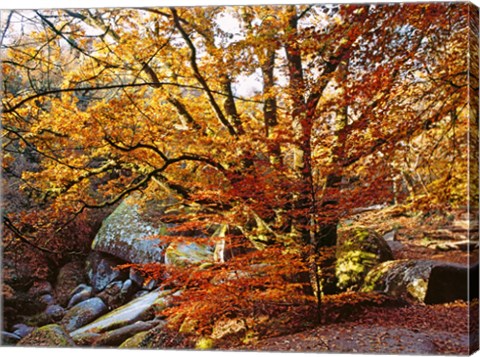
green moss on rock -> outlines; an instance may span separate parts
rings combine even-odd
[[[392,296],[423,303],[427,292],[429,278],[433,267],[443,264],[441,262],[428,260],[397,260],[382,263],[373,269],[366,277],[363,285],[361,289],[362,292],[380,291]]]
[[[55,347],[72,347],[76,345],[73,340],[61,326],[56,324],[50,324],[36,329],[31,333],[18,342],[18,346],[30,346]]]
[[[138,333],[124,341],[119,347],[119,348],[132,349],[138,349],[148,347],[145,344],[146,338],[149,332],[150,331],[144,331]]]
[[[382,262],[393,259],[393,255],[391,249],[381,236],[374,231],[364,227],[356,227],[343,230],[339,232],[337,251],[336,276],[338,280],[337,286],[341,289],[358,289],[362,284],[365,277],[372,268]]]
[[[215,344],[213,339],[208,337],[202,337],[198,339],[195,345],[195,349],[204,350],[208,350],[213,349]]]

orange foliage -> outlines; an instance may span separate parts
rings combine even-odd
[[[471,115],[468,100],[468,3],[425,4],[345,5],[307,5],[129,9],[14,12],[14,22],[31,24],[23,34],[14,27],[5,28],[2,98],[3,164],[8,176],[8,186],[27,202],[20,206],[5,204],[4,217],[12,242],[15,238],[44,250],[83,251],[94,230],[89,221],[98,209],[109,209],[137,190],[152,198],[176,203],[168,217],[177,224],[176,238],[186,240],[189,231],[199,229],[210,235],[205,227],[221,224],[259,250],[204,269],[172,270],[168,267],[146,266],[142,271],[153,278],[168,276],[165,284],[184,291],[168,315],[190,307],[204,330],[210,321],[220,316],[248,317],[276,303],[293,304],[304,297],[302,283],[290,278],[324,263],[314,261],[322,246],[332,244],[337,221],[371,204],[412,203],[412,207],[454,207],[466,204],[467,137]]]

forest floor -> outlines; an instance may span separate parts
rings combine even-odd
[[[325,352],[403,354],[450,354],[457,355],[469,353],[469,329],[468,310],[476,311],[475,317],[471,317],[478,332],[478,300],[474,300],[471,305],[464,301],[433,305],[415,304],[399,306],[366,306],[346,314],[340,318],[300,332],[273,337],[265,337],[248,347],[249,350],[272,351]],[[462,215],[459,211],[451,214],[415,215],[410,216],[392,211],[384,210],[360,214],[353,223],[377,227],[378,231],[384,233],[394,228],[396,232],[397,249],[393,251],[396,259],[428,259],[463,264],[467,264],[469,260],[469,252],[460,250],[439,250],[438,245],[453,238],[458,239],[458,232],[462,233]],[[470,259],[478,259],[478,248],[470,253]]]
[[[464,302],[455,302],[449,304],[429,305],[415,305],[404,307],[371,307],[362,310],[361,314],[352,314],[348,320],[320,326],[293,334],[259,340],[249,349],[263,351],[331,352],[342,353],[372,353],[395,354],[451,354],[455,355],[468,354],[469,341],[467,312],[468,304]]]

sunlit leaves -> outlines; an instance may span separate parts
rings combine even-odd
[[[44,210],[11,214],[21,224],[39,232],[46,226],[52,229],[89,209],[114,205],[133,191],[141,191],[156,199],[174,196],[186,206],[198,209],[177,219],[189,222],[188,227],[208,221],[240,228],[247,239],[263,238],[293,250],[293,242],[305,244],[320,234],[322,227],[335,223],[356,208],[378,203],[407,202],[418,208],[458,206],[465,202],[467,120],[467,52],[468,42],[465,3],[326,6],[322,5],[168,8],[20,12],[15,15],[19,25],[29,23],[28,29],[8,28],[2,66],[3,148],[8,154],[2,164],[12,172],[18,170],[19,188]],[[248,284],[242,282],[248,300],[252,291],[271,301],[281,297],[281,289],[273,285],[269,291],[248,290]],[[29,155],[35,159],[28,165],[21,161]],[[220,286],[208,291],[222,294]]]

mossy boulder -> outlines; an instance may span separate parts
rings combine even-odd
[[[363,285],[360,291],[367,292],[376,291],[383,292],[391,296],[417,302],[424,302],[427,291],[429,279],[433,268],[442,264],[441,262],[429,260],[396,260],[385,262],[372,269],[366,277]]]
[[[150,237],[161,234],[167,234],[166,230],[167,226],[161,222],[149,216],[153,212],[153,208],[149,207],[145,207],[146,203],[144,199],[139,195],[132,195],[127,198],[117,207],[113,213],[104,220],[100,229],[92,243],[92,250],[107,253],[128,262],[142,264],[156,262],[163,262],[162,254],[163,250],[160,239]],[[157,211],[156,214],[162,213]]]
[[[366,292],[373,291],[380,291],[392,296],[415,302],[430,304],[451,302],[457,300],[468,300],[469,281],[473,282],[478,281],[478,269],[476,277],[473,269],[470,272],[468,266],[445,262],[429,260],[397,260],[381,264],[372,270],[366,277],[362,290]]]
[[[340,289],[345,290],[357,289],[361,287],[365,277],[372,268],[381,263],[389,260],[393,260],[393,255],[391,249],[385,241],[379,234],[372,230],[364,227],[353,227],[355,228],[344,229],[339,231],[336,256],[337,260],[336,264],[335,273],[338,281],[337,285]]]
[[[71,347],[76,346],[74,342],[65,330],[60,326],[56,324],[50,324],[36,329],[31,333],[18,342],[18,346],[53,347],[57,346],[60,347]]]
[[[175,333],[175,336],[172,340],[172,331],[168,329],[167,325],[163,322],[158,325],[150,330],[141,332],[136,334],[122,343],[118,348],[145,349],[174,348],[178,349],[183,338],[183,334]]]

